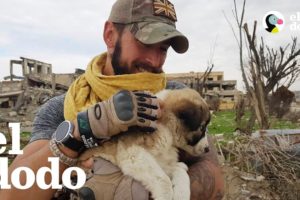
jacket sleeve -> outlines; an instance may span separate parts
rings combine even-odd
[[[33,129],[31,135],[31,137],[29,143],[30,143],[37,140],[46,139],[50,140],[53,134],[58,126],[64,119],[63,111],[64,99],[65,95],[61,95],[55,97],[51,99],[41,106],[36,115],[33,124]]]

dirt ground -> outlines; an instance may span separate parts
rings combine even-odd
[[[292,186],[288,186],[285,184],[279,185],[276,190],[272,186],[269,181],[265,180],[261,180],[261,177],[256,177],[248,175],[250,174],[245,174],[241,172],[235,167],[230,166],[227,164],[223,164],[222,168],[225,182],[225,195],[224,200],[300,200],[300,179],[296,184]],[[244,180],[246,177],[253,180]]]

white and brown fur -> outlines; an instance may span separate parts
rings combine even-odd
[[[119,167],[125,175],[129,175],[146,187],[145,188],[151,192],[152,197],[156,200],[185,200],[190,199],[190,184],[189,177],[187,173],[187,166],[183,163],[178,161],[178,149],[181,149],[192,155],[197,156],[203,153],[208,147],[205,130],[210,118],[208,106],[198,93],[194,90],[188,88],[177,90],[165,90],[157,94],[157,97],[163,100],[164,104],[162,117],[157,121],[157,130],[152,133],[145,133],[135,132],[128,134],[121,134],[116,138],[106,142],[102,145],[93,149],[87,151],[81,155],[80,160],[84,160],[91,157],[101,157],[111,162]]]

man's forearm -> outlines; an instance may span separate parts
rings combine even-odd
[[[49,148],[49,140],[40,140],[32,143],[28,145],[24,148],[24,154],[17,157],[14,161],[9,168],[9,178],[13,170],[19,167],[27,167],[31,169],[35,173],[42,167],[50,167],[50,162],[48,162],[48,157],[53,157],[53,155]],[[55,191],[55,190],[51,189],[45,190],[40,189],[36,183],[28,190],[21,190],[13,187],[8,190],[0,190],[0,199],[12,200],[17,199],[47,199],[51,199]],[[62,172],[68,167],[62,163],[60,163],[59,168],[59,177],[61,177]],[[20,183],[26,183],[26,177],[24,173],[20,173]],[[46,173],[45,179],[46,183],[50,182],[52,178],[49,173]]]
[[[220,167],[218,166],[214,163],[208,160],[204,160],[200,162],[198,162],[189,167],[188,173],[190,177],[191,187],[191,200],[211,200],[209,199],[217,200],[222,199],[224,192],[224,185]]]
[[[189,167],[188,173],[190,177],[191,189],[191,200],[218,200],[223,198],[224,192],[224,182],[222,173],[221,168],[218,162],[217,153],[215,148],[210,137],[208,139],[210,150],[209,152],[204,154],[200,157],[192,157],[183,152],[180,152],[180,159],[186,163]]]

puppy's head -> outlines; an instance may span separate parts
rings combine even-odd
[[[163,100],[163,115],[160,121],[165,125],[172,131],[175,141],[174,141],[176,146],[181,149],[192,155],[199,155],[204,152],[208,151],[208,145],[206,137],[206,129],[208,124],[210,120],[210,114],[208,106],[204,100],[199,93],[194,90],[187,88],[183,89],[177,90],[165,90],[157,94],[158,97]]]

